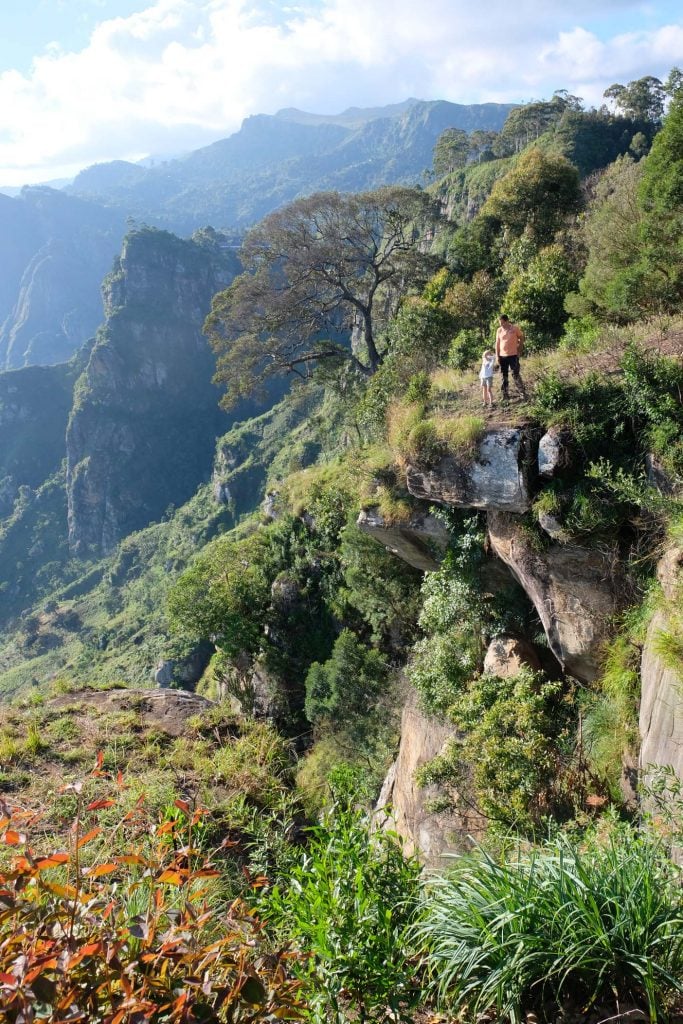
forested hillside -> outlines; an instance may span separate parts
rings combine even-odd
[[[0,427],[11,442],[0,462],[0,565],[6,567],[2,593],[0,773],[5,854],[0,853],[0,1010],[9,1020],[178,1021],[533,1021],[680,1020],[683,1013],[683,910],[680,864],[683,841],[683,90],[675,68],[665,85],[651,77],[608,89],[606,107],[590,111],[568,93],[511,110],[500,130],[448,123],[435,140],[430,183],[360,181],[360,192],[336,187],[288,201],[246,232],[237,262],[223,235],[209,228],[187,242],[145,227],[132,232],[107,284],[107,323],[79,361],[47,370],[57,401],[32,420],[37,431],[66,430],[65,468],[54,445],[24,471],[21,389],[29,368],[0,376]],[[498,356],[490,393],[480,382],[483,355]],[[315,125],[327,132],[380,130],[370,122]],[[390,120],[402,131],[419,108],[413,104]]]

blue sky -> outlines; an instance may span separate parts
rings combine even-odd
[[[201,0],[0,0],[3,30],[0,47],[0,184],[12,185],[70,175],[94,161],[187,151],[231,133],[247,115],[293,105],[319,112],[334,112],[351,105],[379,105],[414,96],[464,102],[522,101],[551,95],[556,88],[566,88],[597,105],[607,85],[651,73],[663,77],[674,64],[683,66],[683,7],[680,3],[631,0],[572,0],[572,4],[540,0],[491,0],[478,5],[469,0]]]

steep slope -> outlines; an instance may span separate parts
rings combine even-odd
[[[17,198],[0,197],[0,369],[36,364],[51,364],[65,361],[91,336],[103,317],[99,291],[100,282],[109,269],[125,230],[125,215],[121,210],[105,209],[99,204],[47,188],[25,188]]]
[[[214,234],[206,234],[195,241],[183,241],[165,232],[147,229],[128,236],[114,270],[104,284],[106,321],[98,336],[79,382],[67,432],[67,481],[70,546],[79,555],[110,552],[121,538],[161,516],[170,504],[182,504],[209,472],[214,439],[229,423],[217,407],[218,393],[211,383],[214,358],[200,330],[214,293],[228,284],[237,266],[233,255]]]

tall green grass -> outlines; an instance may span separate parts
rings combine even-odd
[[[657,844],[622,826],[605,839],[579,847],[563,839],[508,862],[499,862],[484,853],[460,858],[452,875],[434,880],[427,890],[422,918],[414,933],[427,958],[432,991],[441,1003],[472,1016],[495,1009],[500,1017],[518,1024],[529,1011],[551,1015],[564,1008],[584,1012],[593,1004],[616,1009],[630,1002],[648,1011],[652,1022],[666,1020],[666,1006],[683,991],[683,902],[679,875]]]

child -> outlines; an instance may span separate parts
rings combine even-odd
[[[492,392],[492,388],[495,360],[495,356],[492,350],[487,349],[483,352],[482,361],[479,377],[481,382],[482,392],[482,403],[484,407],[492,408],[493,404]]]

